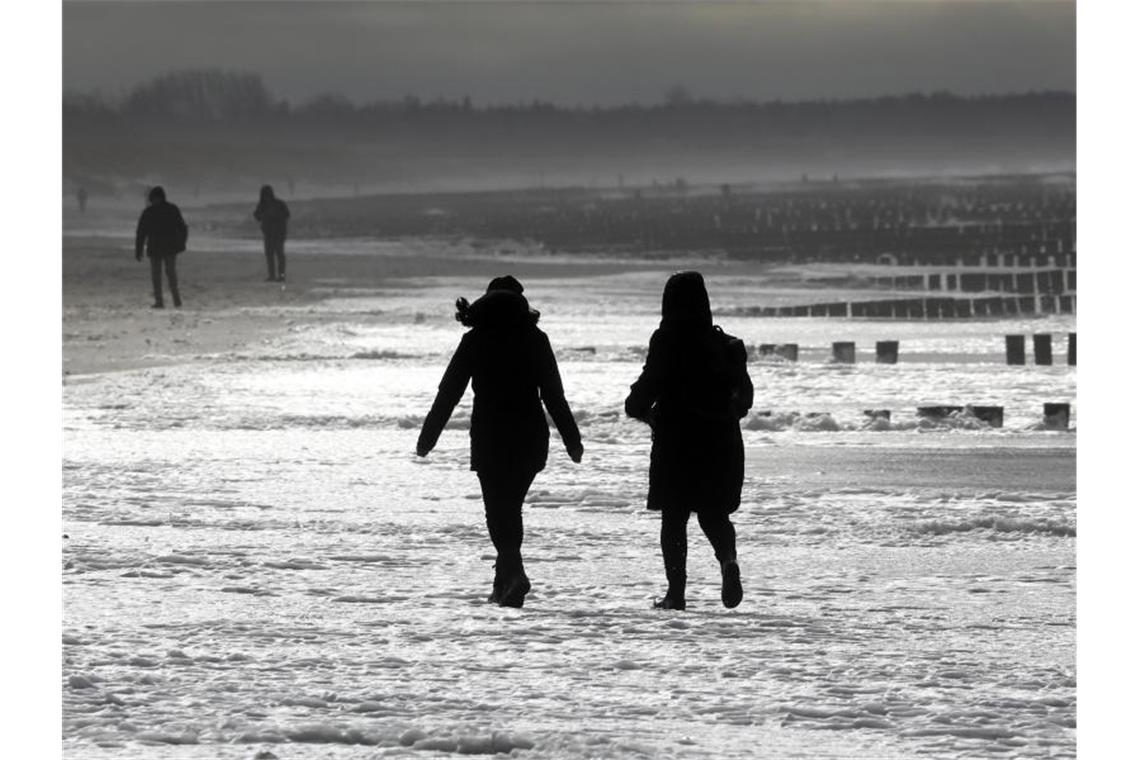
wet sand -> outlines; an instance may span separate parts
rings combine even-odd
[[[933,489],[956,493],[989,491],[1076,492],[1076,450],[1070,439],[1062,446],[1042,448],[984,446],[962,447],[932,446],[863,447],[821,446],[765,446],[748,448],[746,462],[748,476],[772,487],[794,480],[797,488],[848,489],[888,487],[902,489]]]
[[[135,262],[131,238],[63,236],[63,309],[62,314],[63,370],[67,376],[182,363],[200,356],[250,346],[282,332],[282,310],[295,311],[308,322],[337,321],[337,313],[308,308],[343,291],[405,286],[406,278],[470,277],[480,281],[511,271],[524,279],[575,276],[593,276],[636,270],[673,271],[668,262],[609,262],[586,256],[579,263],[562,258],[521,260],[473,251],[457,257],[411,249],[406,253],[388,250],[382,255],[287,250],[288,283],[265,282],[265,262],[254,241],[237,241],[231,248],[216,243],[207,250],[191,250],[179,256],[178,271],[183,308],[173,309],[167,294],[167,309],[152,310],[149,261]],[[451,245],[441,240],[441,252]]]

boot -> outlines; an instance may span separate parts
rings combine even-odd
[[[686,606],[685,596],[687,581],[687,573],[684,553],[678,558],[674,558],[672,564],[667,561],[665,567],[668,586],[665,596],[659,600],[655,599],[653,607],[657,609],[685,610]]]
[[[517,608],[523,607],[525,597],[531,588],[530,582],[524,571],[520,568],[505,581],[499,602],[501,606]]]
[[[673,596],[673,592],[667,591],[666,595],[660,600],[654,599],[653,609],[679,610],[682,611],[686,609],[686,603],[683,597]]]
[[[742,600],[743,593],[740,576],[740,570],[736,560],[729,560],[721,563],[722,577],[721,599],[726,608],[734,608],[739,605]]]
[[[496,563],[492,591],[488,598],[488,602],[500,605],[503,592],[504,580],[498,569],[498,563]]]

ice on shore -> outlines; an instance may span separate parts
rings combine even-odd
[[[547,469],[537,477],[527,500],[524,553],[533,588],[522,611],[487,604],[494,569],[476,477],[468,469],[470,390],[428,459],[414,457],[414,441],[460,331],[444,308],[480,283],[447,281],[354,300],[350,314],[323,303],[319,324],[298,323],[268,343],[171,367],[94,376],[65,384],[62,686],[64,753],[68,759],[180,757],[184,760],[327,757],[337,760],[479,754],[547,759],[656,757],[751,758],[1074,757],[1076,704],[1074,602],[1076,497],[1070,473],[1074,435],[1039,429],[1041,403],[1072,398],[1075,369],[1008,367],[986,353],[995,336],[1023,324],[845,324],[863,343],[879,337],[903,341],[899,365],[829,366],[812,346],[829,346],[839,323],[724,318],[725,328],[749,342],[800,342],[800,363],[751,363],[758,404],[742,421],[749,462],[741,509],[734,515],[746,599],[733,611],[720,605],[719,568],[695,520],[689,526],[689,610],[662,614],[650,606],[664,591],[657,517],[644,508],[652,431],[624,415],[621,402],[640,369],[659,306],[659,277],[600,282],[597,299],[578,283],[530,282],[587,446],[582,466],[572,465],[554,434]],[[1005,405],[1005,427],[996,429],[961,416],[922,421],[916,406],[933,403]],[[603,299],[610,286],[635,293],[629,301]],[[868,419],[863,409],[892,409],[891,421]],[[906,363],[908,349],[936,358]],[[1071,325],[1057,318],[1040,326],[1060,331]]]

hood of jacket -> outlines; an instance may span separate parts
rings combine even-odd
[[[471,303],[462,322],[471,327],[493,328],[497,329],[530,327],[538,322],[538,312],[530,309],[527,299],[520,294],[507,290],[492,290]]]

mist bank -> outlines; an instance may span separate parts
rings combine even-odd
[[[659,104],[567,109],[544,103],[474,107],[469,100],[424,102],[413,96],[398,102],[358,105],[333,94],[297,106],[271,98],[255,77],[190,72],[159,79],[116,104],[88,96],[68,95],[63,102],[63,161],[65,190],[83,185],[91,195],[135,195],[146,184],[163,183],[192,193],[247,192],[250,186],[269,182],[293,195],[347,194],[362,191],[466,190],[550,186],[649,186],[656,183],[758,182],[813,178],[1073,171],[1075,167],[1076,98],[1074,93],[1050,92],[968,97],[942,93],[855,100],[753,103],[698,100],[679,90]]]

